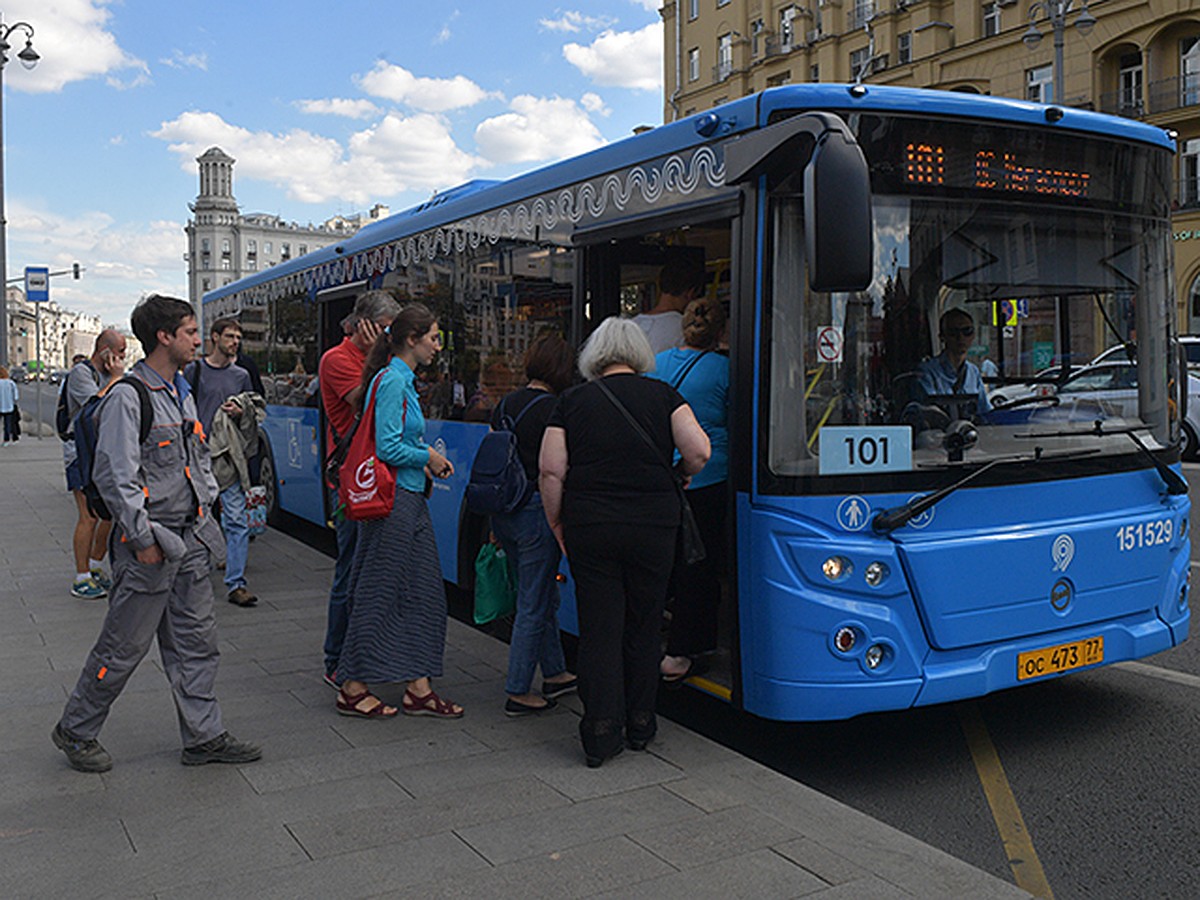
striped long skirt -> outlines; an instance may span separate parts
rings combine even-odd
[[[356,546],[349,593],[350,612],[346,635],[337,669],[339,681],[353,680],[371,683],[401,682],[442,675],[447,618],[447,605],[432,522],[424,495],[397,488],[393,510],[387,518],[361,523]]]

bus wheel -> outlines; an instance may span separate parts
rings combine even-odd
[[[266,504],[268,525],[278,526],[280,517],[278,486],[273,457],[269,449],[266,449],[266,445],[264,441],[260,444],[264,449],[260,470],[260,482],[266,491]]]

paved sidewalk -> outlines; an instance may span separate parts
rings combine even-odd
[[[537,718],[509,719],[502,714],[506,646],[459,623],[450,622],[445,675],[436,686],[468,709],[463,720],[357,720],[335,715],[333,692],[319,679],[331,560],[274,530],[251,545],[248,578],[261,603],[249,610],[218,602],[222,658],[218,687],[227,726],[236,736],[263,744],[264,760],[248,766],[182,767],[173,705],[154,648],[117,702],[101,737],[116,766],[103,776],[73,772],[48,737],[105,613],[104,603],[69,597],[74,507],[64,489],[58,440],[24,440],[0,454],[0,897],[212,898],[217,897],[636,897],[1025,898],[1025,892],[667,721],[647,753],[626,753],[597,770],[585,769],[577,737],[577,699]],[[398,706],[399,689],[379,692]]]

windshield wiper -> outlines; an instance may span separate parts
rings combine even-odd
[[[963,487],[996,465],[1009,462],[1037,462],[1055,459],[1062,459],[1099,453],[1099,448],[1067,451],[1053,454],[1046,454],[1041,447],[1035,447],[1033,456],[1017,455],[997,457],[953,483],[937,491],[914,499],[903,506],[893,509],[881,511],[872,521],[872,529],[878,533],[888,533],[906,524],[926,511],[954,492]]]
[[[1013,434],[1014,438],[1030,439],[1068,437],[1100,437],[1122,435],[1128,436],[1136,446],[1140,454],[1151,463],[1167,486],[1168,495],[1187,495],[1189,486],[1182,477],[1164,463],[1147,447],[1135,432],[1147,430],[1147,426],[1129,426],[1113,429],[1104,429],[1102,420],[1094,420],[1092,429],[1084,430],[1073,430],[1053,432],[1036,432]]]

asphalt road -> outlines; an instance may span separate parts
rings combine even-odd
[[[1200,898],[1200,701],[1200,638],[1189,642],[1132,666],[1108,667],[995,694],[970,703],[864,717],[842,723],[780,724],[734,713],[718,701],[691,689],[669,693],[662,702],[665,714],[866,813],[1002,878],[1016,880],[965,735],[963,719],[979,712],[1054,898]],[[1200,465],[1184,466],[1192,485],[1200,485]],[[1200,541],[1193,541],[1193,569],[1200,578]],[[1193,507],[1193,535],[1200,518]]]

